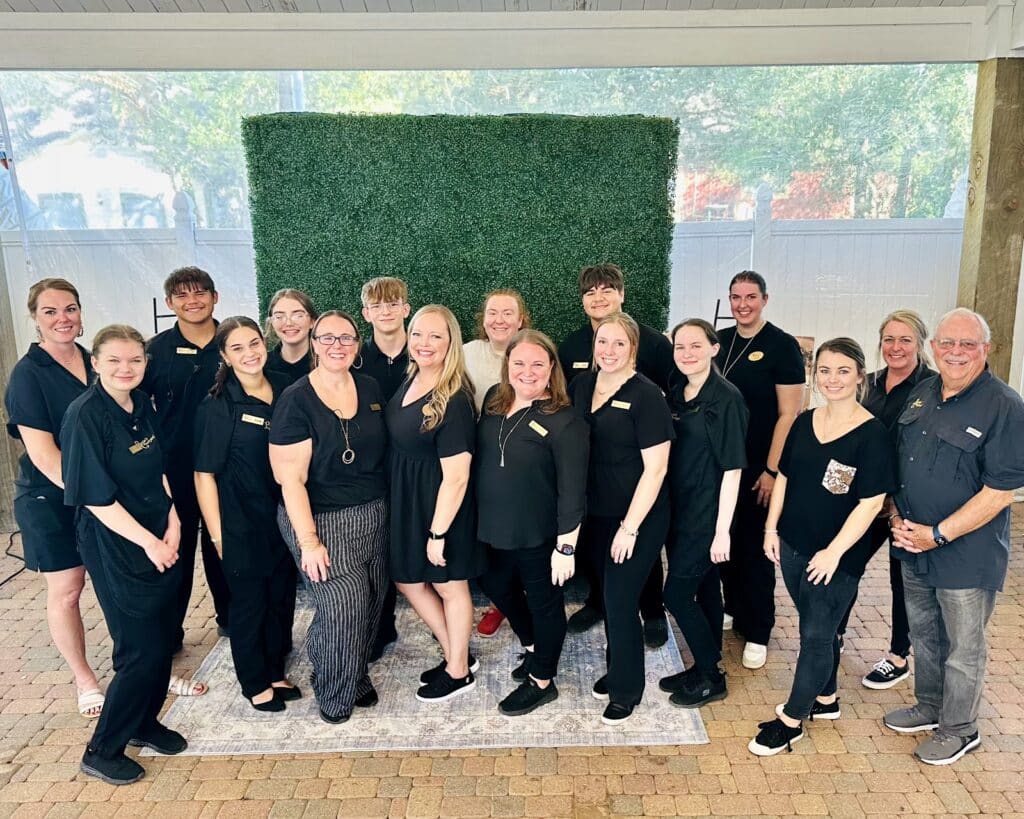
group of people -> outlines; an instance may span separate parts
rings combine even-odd
[[[556,677],[566,635],[605,623],[607,672],[592,684],[607,725],[627,721],[645,693],[644,647],[664,644],[671,612],[694,658],[689,668],[658,683],[676,706],[693,709],[728,696],[721,664],[724,627],[745,638],[742,663],[753,670],[765,664],[773,624],[776,564],[799,613],[800,649],[790,695],[749,744],[755,755],[777,754],[803,737],[805,720],[840,718],[837,673],[843,637],[865,565],[890,540],[894,627],[890,651],[863,680],[866,687],[886,688],[907,677],[910,644],[914,644],[916,705],[885,715],[885,726],[900,732],[931,731],[915,753],[924,762],[946,765],[979,744],[976,721],[985,667],[984,629],[1006,574],[1011,494],[1024,480],[1024,401],[986,369],[990,334],[982,316],[960,308],[942,317],[930,343],[938,373],[929,369],[925,323],[910,310],[890,313],[879,328],[883,369],[868,374],[864,351],[849,337],[824,341],[813,358],[814,408],[805,411],[805,365],[797,340],[764,319],[768,286],[756,271],[739,272],[728,287],[735,326],[719,331],[702,319],[687,319],[663,335],[625,313],[625,280],[618,266],[602,264],[583,268],[577,284],[587,322],[558,346],[533,327],[522,295],[506,288],[485,295],[474,341],[464,344],[455,316],[443,305],[425,305],[412,316],[406,284],[395,278],[376,278],[362,286],[361,315],[373,332],[365,341],[355,317],[339,309],[319,313],[306,293],[288,288],[273,295],[265,327],[245,316],[214,320],[217,291],[210,274],[194,266],[174,271],[165,283],[165,299],[178,321],[148,342],[131,326],[105,326],[84,350],[80,294],[64,279],[45,279],[32,286],[27,304],[40,336],[13,371],[6,397],[9,433],[25,442],[15,506],[28,566],[45,574],[50,634],[75,675],[81,713],[99,720],[82,760],[82,771],[117,785],[136,781],[144,769],[123,752],[129,743],[178,754],[187,741],[156,719],[167,693],[202,695],[204,684],[171,675],[172,657],[181,646],[198,542],[221,636],[228,636],[240,691],[258,712],[279,712],[304,694],[286,675],[299,571],[315,611],[307,638],[313,691],[322,720],[338,725],[379,700],[367,668],[395,638],[396,589],[435,636],[444,659],[423,671],[415,698],[429,704],[471,692],[480,663],[471,653],[473,579],[494,605],[479,628],[490,635],[506,617],[522,648],[499,710],[510,718],[529,713],[557,699]],[[78,599],[88,570],[112,637],[114,675],[104,695],[87,661]],[[563,588],[577,571],[590,589],[584,606],[567,618]]]

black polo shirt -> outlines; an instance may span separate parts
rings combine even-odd
[[[542,412],[545,400],[540,400],[508,417],[484,413],[477,427],[477,445],[474,461],[476,491],[478,507],[478,538],[498,549],[517,549],[535,547],[574,530],[582,522],[585,510],[589,447],[589,427],[570,406],[549,414]],[[484,402],[495,392],[492,387]]]
[[[639,372],[666,392],[675,371],[672,346],[666,336],[645,325],[639,324],[640,332],[636,368]],[[585,325],[567,337],[559,347],[558,354],[567,382],[592,369],[593,358],[594,332],[592,324],[588,321]]]
[[[384,422],[385,401],[379,385],[374,378],[353,372],[358,401],[356,414],[346,422],[351,449],[355,452],[355,460],[347,465],[342,459],[346,444],[340,419],[317,395],[307,376],[303,377],[284,392],[274,408],[269,440],[271,444],[286,445],[312,439],[312,455],[308,470],[306,488],[314,514],[360,505],[384,497],[387,491],[385,468],[387,434]]]
[[[588,515],[621,518],[625,516],[644,468],[641,450],[675,439],[671,417],[661,389],[639,372],[633,376],[594,413],[591,409],[597,373],[589,370],[573,381],[569,390],[576,412],[590,425],[590,459],[587,488]],[[668,501],[668,482],[663,482],[655,505]]]
[[[32,343],[26,355],[19,360],[12,371],[5,395],[5,408],[8,416],[7,430],[10,437],[21,440],[18,425],[50,433],[59,447],[59,438],[61,423],[67,407],[88,388],[69,371],[56,361],[38,343]],[[26,452],[19,458],[19,470],[15,481],[17,497],[44,489],[58,489],[31,461]],[[93,380],[90,355],[82,346],[76,345],[84,363],[88,384]]]
[[[688,542],[708,548],[717,523],[720,490],[724,472],[746,468],[745,442],[749,414],[739,390],[713,369],[693,400],[684,399],[685,376],[682,383],[674,384],[667,397],[676,438],[672,445],[668,477],[672,507],[672,539],[681,544]]]
[[[895,445],[898,419],[913,389],[922,381],[937,374],[922,362],[911,374],[887,393],[885,389],[888,368],[883,368],[869,375],[867,379],[867,392],[861,403],[893,433],[893,440]]]
[[[283,346],[279,345],[268,352],[267,364],[265,368],[268,372],[272,371],[282,374],[287,377],[287,386],[291,385],[304,375],[308,374],[312,368],[312,347],[306,355],[295,362],[288,362],[283,359],[281,351]]]
[[[760,331],[750,340],[738,335],[735,327],[729,327],[718,331],[720,350],[714,361],[724,376],[739,389],[750,412],[747,439],[747,460],[749,469],[760,474],[765,468],[778,415],[777,385],[804,385],[806,376],[802,352],[796,339],[767,321]]]
[[[377,380],[383,392],[385,402],[389,402],[405,379],[408,365],[408,352],[406,347],[394,358],[388,356],[381,352],[372,337],[363,346],[360,352],[361,359],[354,369]]]
[[[270,404],[246,393],[234,374],[230,374],[220,395],[207,397],[198,408],[195,427],[194,467],[196,472],[210,473],[216,477],[220,513],[224,568],[228,572],[241,575],[266,576],[278,563],[283,547],[275,515],[282,496],[271,470],[268,445],[273,407],[290,384],[287,374],[267,370],[266,375],[273,390],[273,398]]]
[[[918,384],[898,421],[898,453],[899,487],[895,500],[901,515],[914,522],[934,527],[965,504],[985,486],[1002,491],[1024,487],[1024,402],[1019,395],[986,370],[962,392],[943,401],[941,377],[935,377]],[[890,554],[909,563],[922,581],[936,588],[1001,590],[1006,577],[1009,549],[1010,508],[1006,508],[983,526],[940,547],[918,555],[893,547]]]
[[[221,360],[214,339],[201,348],[186,340],[176,322],[173,327],[154,336],[147,344],[148,365],[141,389],[151,396],[160,428],[160,437],[167,461],[166,468],[168,477],[176,494],[183,489],[185,495],[194,494],[192,475],[193,436],[196,411],[212,386]]]

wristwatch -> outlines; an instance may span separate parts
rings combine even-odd
[[[555,545],[555,551],[564,556],[573,556],[575,553],[575,547],[567,543],[560,543]]]
[[[942,535],[937,524],[933,528],[932,533],[933,539],[937,547],[942,547],[948,545],[949,542],[947,538]]]
[[[437,533],[430,529],[428,529],[428,538],[432,540],[446,540],[447,531],[441,533]]]

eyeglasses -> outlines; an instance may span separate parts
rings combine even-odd
[[[305,311],[295,311],[291,313],[277,312],[271,314],[271,321],[275,323],[281,323],[287,320],[289,320],[294,323],[298,323],[307,319],[310,315]]]
[[[191,290],[175,292],[171,294],[171,299],[175,301],[185,301],[193,296],[201,298],[207,297],[210,293],[209,289],[201,288],[197,288]]]
[[[372,313],[377,313],[386,310],[394,312],[399,310],[403,307],[404,303],[403,301],[400,300],[396,301],[375,303],[367,305],[367,310]]]
[[[358,341],[357,337],[347,334],[343,335],[321,334],[312,338],[327,347],[331,347],[338,343],[344,347],[349,347],[355,345]]]
[[[935,344],[938,349],[945,351],[952,350],[956,345],[964,352],[971,353],[975,352],[983,343],[972,339],[963,339],[941,338],[935,340]]]

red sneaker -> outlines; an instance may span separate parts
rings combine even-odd
[[[485,613],[481,619],[477,627],[477,633],[483,637],[493,637],[497,632],[506,618],[504,614],[495,606],[491,606]]]

